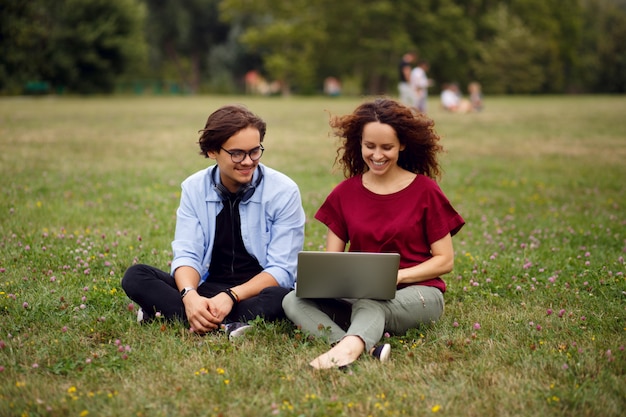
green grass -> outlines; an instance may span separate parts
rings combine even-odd
[[[162,98],[0,99],[0,416],[268,416],[386,416],[409,415],[485,416],[619,416],[626,407],[626,284],[624,259],[626,248],[626,96],[488,98],[483,114],[446,115],[431,101],[431,113],[446,149],[441,186],[468,223],[455,239],[456,267],[447,277],[446,312],[440,323],[387,339],[392,345],[392,361],[384,366],[365,356],[351,372],[312,372],[306,363],[328,347],[322,340],[311,340],[286,322],[259,323],[251,335],[231,343],[222,335],[196,336],[179,324],[154,323],[140,327],[119,284],[123,271],[135,261],[167,268],[181,180],[210,162],[197,154],[197,134],[209,113],[224,103],[243,102],[269,122],[263,162],[290,175],[299,184],[308,218],[305,248],[323,248],[325,231],[311,216],[342,175],[332,169],[337,141],[329,135],[328,116],[352,111],[360,99],[209,97]]]

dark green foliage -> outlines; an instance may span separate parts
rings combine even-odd
[[[413,50],[430,63],[429,77],[435,82],[430,93],[436,94],[444,83],[457,82],[464,90],[469,81],[479,80],[486,94],[626,93],[626,1],[620,0],[335,0],[119,0],[0,0],[0,94],[41,94],[58,92],[109,93],[123,82],[138,94],[150,85],[153,92],[224,93],[243,92],[245,73],[253,69],[275,86],[274,93],[320,94],[325,79],[331,75],[342,82],[344,95],[396,94],[397,64],[403,53]]]
[[[118,77],[126,72],[140,68],[144,60],[144,43],[142,35],[143,11],[135,0],[35,0],[26,2],[13,0],[2,0],[2,18],[0,45],[2,52],[0,60],[0,93],[20,93],[29,83],[33,86],[45,81],[51,91],[66,91],[84,94],[112,92]]]

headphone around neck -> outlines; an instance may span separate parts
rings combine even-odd
[[[257,179],[253,184],[252,182],[242,185],[235,195],[235,198],[240,200],[241,202],[245,202],[252,197],[263,178],[263,171],[260,165],[257,165],[257,169],[259,173]],[[220,197],[222,201],[228,200],[232,193],[220,182],[218,183],[216,179],[216,172],[218,171],[217,166],[213,168],[211,176],[211,181],[214,188]]]

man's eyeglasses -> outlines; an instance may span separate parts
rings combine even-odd
[[[221,147],[221,149],[230,155],[233,163],[238,163],[243,162],[248,155],[252,161],[256,161],[260,159],[263,154],[264,148],[261,144],[260,146],[254,148],[247,152],[242,150],[233,150],[229,151]]]

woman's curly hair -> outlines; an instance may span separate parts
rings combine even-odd
[[[434,179],[441,175],[441,169],[436,155],[444,149],[439,143],[440,138],[434,129],[434,121],[422,113],[418,113],[394,100],[385,98],[378,98],[373,101],[364,103],[357,107],[352,114],[332,117],[329,124],[337,137],[342,138],[342,143],[338,150],[335,165],[342,165],[345,178],[352,177],[366,172],[368,168],[362,157],[361,146],[363,129],[366,124],[373,122],[378,122],[391,126],[395,131],[401,145],[405,146],[404,150],[400,152],[398,163],[400,167],[417,174],[422,174]]]

